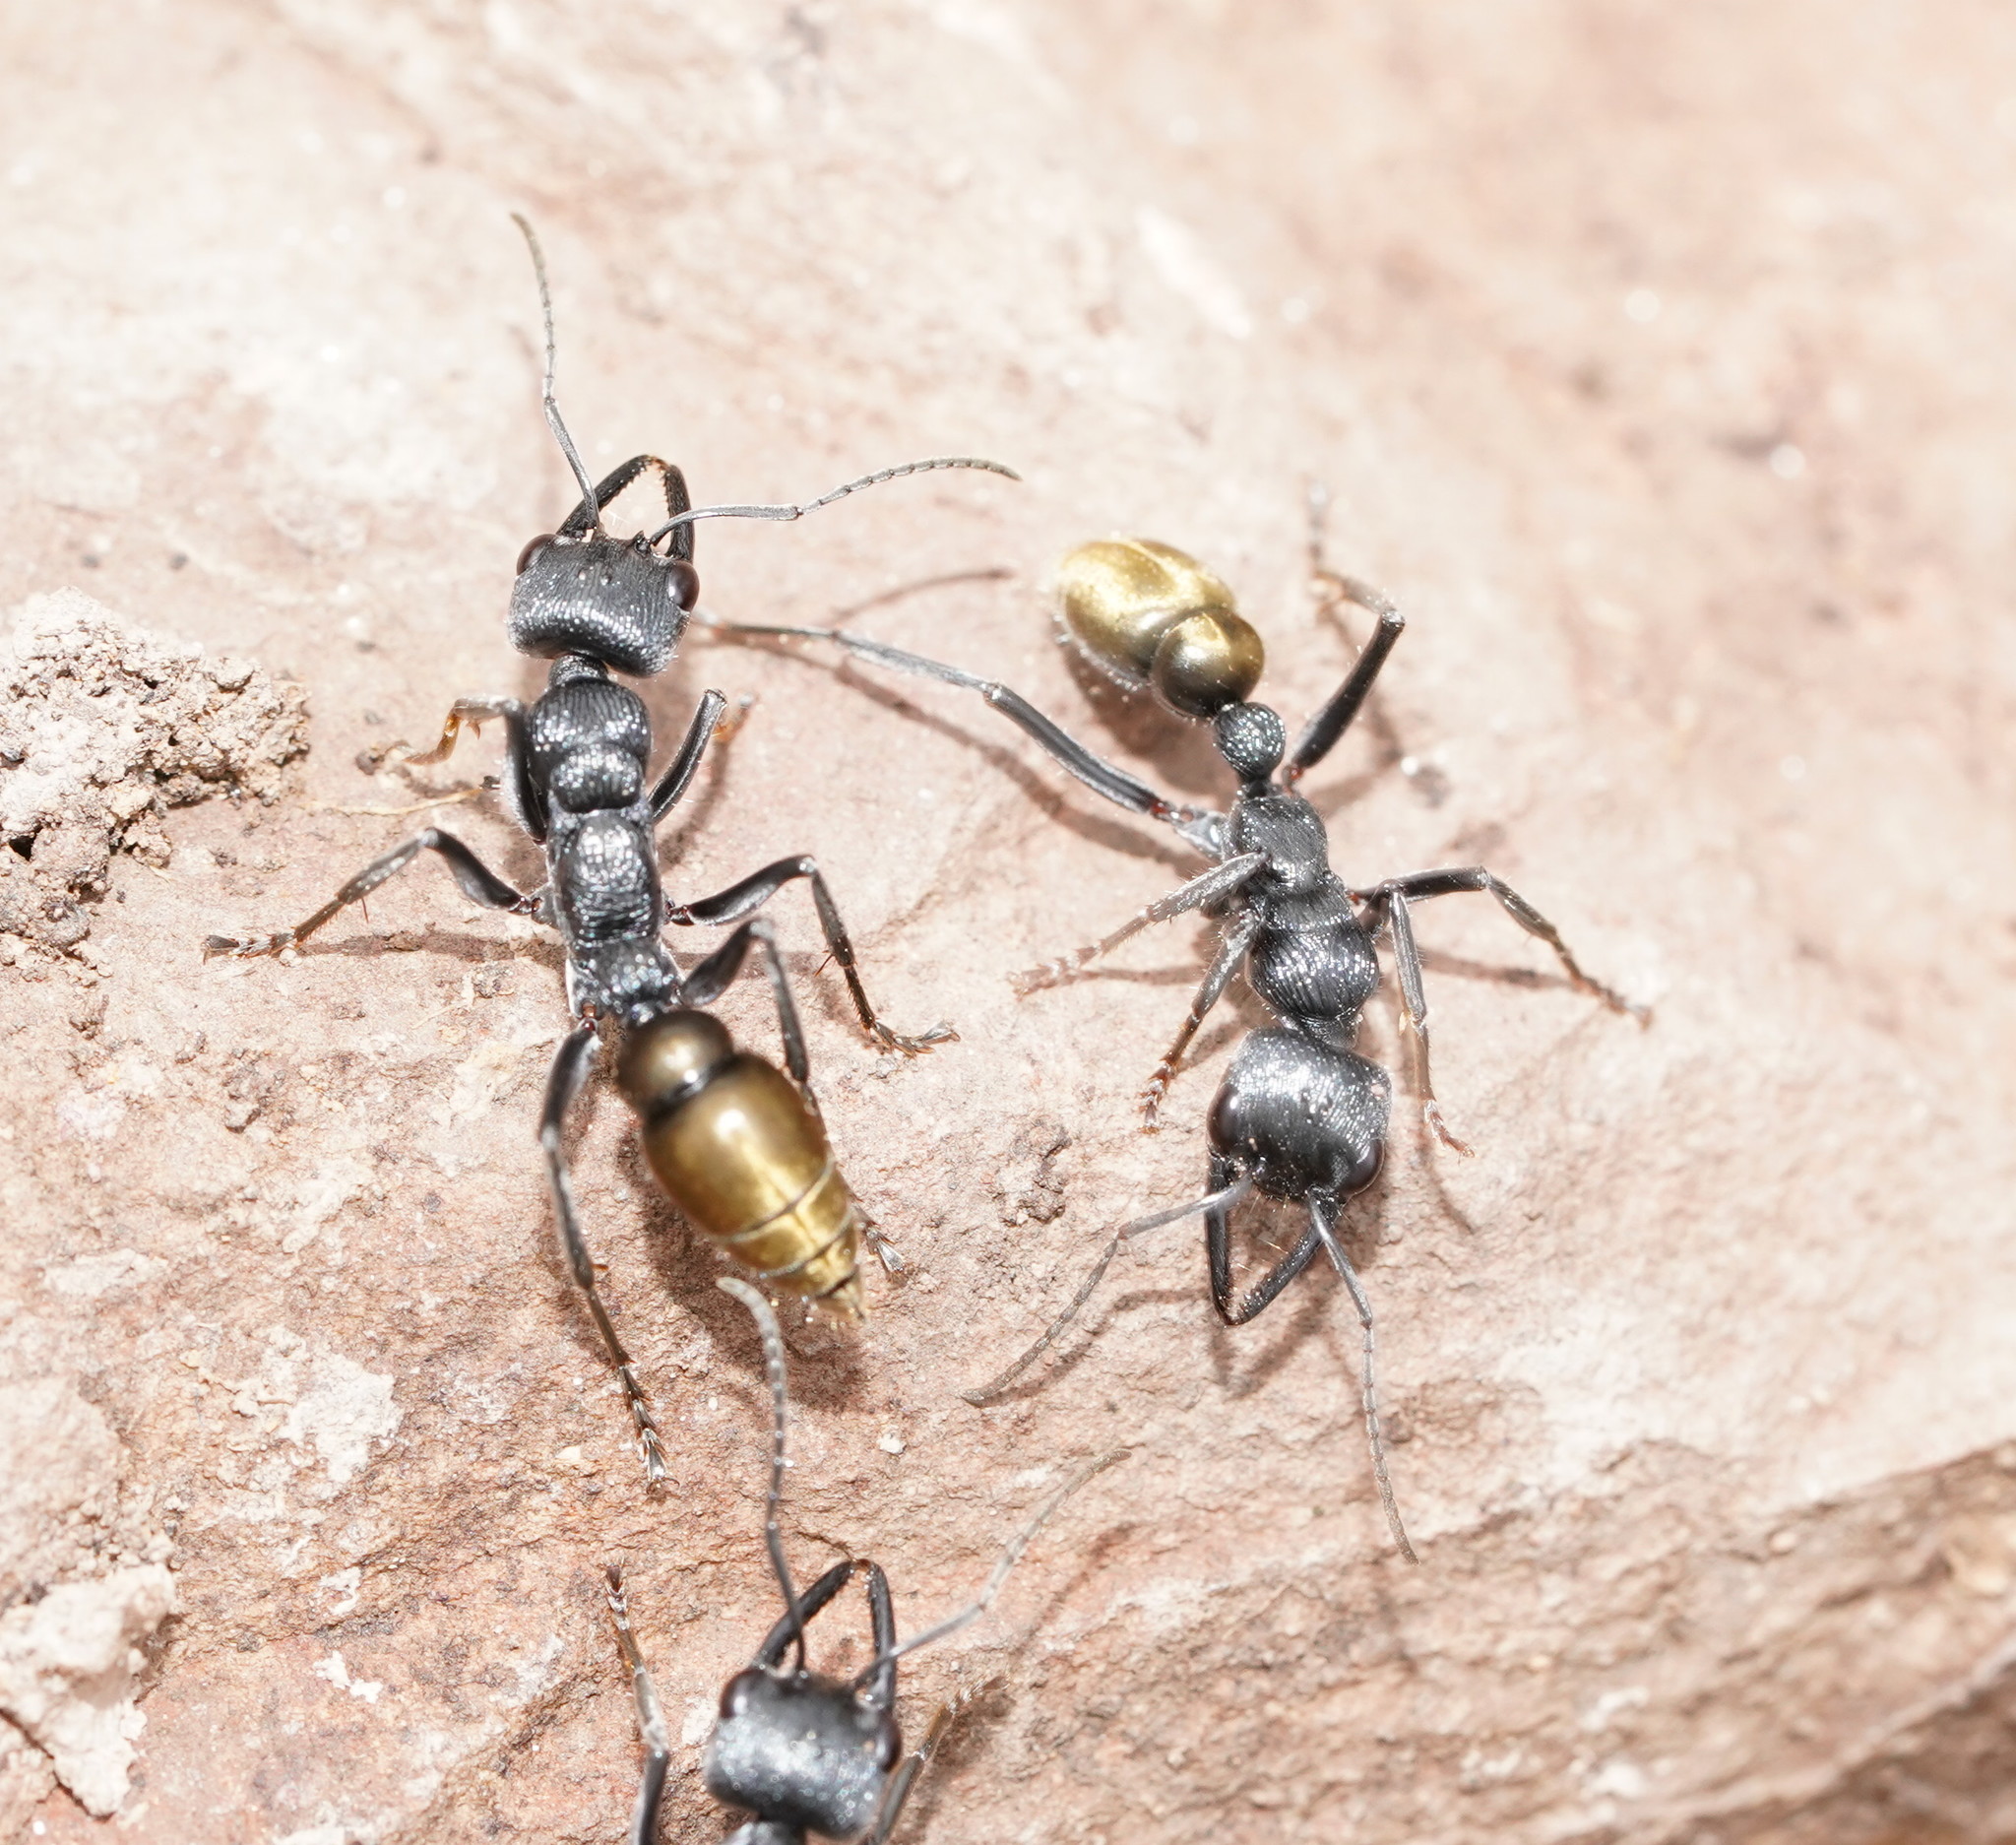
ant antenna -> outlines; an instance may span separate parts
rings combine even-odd
[[[765,1526],[766,1544],[791,1622],[799,1668],[804,1669],[805,1659],[803,1626],[797,1598],[783,1548],[778,1522],[785,1471],[788,1399],[784,1347],[778,1323],[770,1304],[756,1288],[736,1276],[718,1277],[718,1287],[739,1300],[756,1321],[763,1349],[767,1376],[773,1400],[774,1438]]]
[[[857,1691],[882,1668],[905,1655],[946,1637],[979,1617],[992,1601],[1032,1541],[1061,1506],[1094,1478],[1125,1459],[1131,1450],[1123,1447],[1111,1450],[1085,1466],[1058,1491],[1004,1550],[976,1599],[956,1614],[872,1659],[851,1684]]]
[[[649,536],[648,544],[655,545],[677,526],[708,518],[746,518],[788,523],[864,488],[911,475],[952,469],[985,471],[1020,482],[1022,477],[1005,465],[987,459],[965,457],[939,457],[919,460],[881,470],[842,484],[821,497],[802,504],[727,505],[694,508],[673,516]]]
[[[965,1401],[981,1408],[999,1397],[1049,1348],[1089,1301],[1122,1247],[1132,1239],[1201,1213],[1229,1208],[1244,1198],[1252,1188],[1253,1178],[1248,1175],[1200,1199],[1129,1222],[1116,1231],[1072,1302],[1057,1316],[1039,1340],[1005,1370],[983,1385],[961,1393]]]
[[[545,361],[542,404],[546,419],[583,491],[583,509],[593,530],[600,531],[600,520],[593,482],[562,420],[554,395],[556,352],[553,311],[542,250],[533,226],[524,215],[514,212],[511,216],[525,237],[534,265],[543,313]]]
[[[1310,576],[1317,577],[1323,575],[1328,517],[1332,497],[1327,483],[1311,477],[1305,484],[1305,545]]]

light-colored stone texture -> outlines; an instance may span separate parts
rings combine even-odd
[[[0,1711],[47,1755],[57,1777],[90,1813],[101,1816],[115,1813],[125,1796],[135,1743],[147,1720],[135,1707],[135,1682],[146,1661],[141,1649],[175,1608],[174,1578],[158,1562],[113,1571],[99,1579],[60,1584],[32,1603],[19,1604],[0,1615]]]
[[[1101,933],[1194,868],[1169,840],[1094,803],[975,701],[696,639],[650,697],[668,735],[709,684],[757,701],[666,842],[675,893],[706,893],[788,852],[817,851],[895,1024],[952,1020],[962,1041],[901,1067],[861,1044],[796,891],[776,905],[838,1151],[912,1267],[860,1340],[793,1331],[800,1421],[787,1524],[802,1569],[850,1544],[890,1566],[907,1626],[958,1602],[1057,1472],[1124,1437],[1138,1451],[1073,1504],[982,1625],[906,1675],[912,1733],[955,1683],[984,1684],[906,1828],[931,1840],[1985,1841],[2008,1839],[2016,1371],[2011,556],[2016,22],[1974,4],[1059,6],[1044,0],[686,7],[86,4],[6,15],[0,210],[8,417],[0,606],[80,585],[126,620],[309,688],[314,750],[277,799],[168,812],[164,869],[112,857],[83,958],[24,947],[0,974],[8,1061],[0,1384],[75,1392],[100,1509],[25,1539],[45,1587],[171,1557],[183,1612],[162,1628],[121,1837],[163,1841],[610,1839],[625,1822],[637,1747],[598,1585],[617,1554],[669,1709],[685,1727],[667,1838],[724,1835],[693,1772],[704,1712],[773,1611],[758,1550],[764,1395],[747,1325],[652,1192],[606,1093],[577,1142],[590,1234],[671,1441],[671,1489],[650,1498],[547,1227],[533,1127],[562,1002],[552,945],[417,869],[287,965],[200,962],[205,933],[292,922],[408,827],[444,823],[521,880],[536,859],[485,799],[432,806],[496,765],[486,739],[428,779],[358,773],[360,748],[432,735],[451,697],[537,687],[502,639],[512,558],[571,495],[537,413],[537,312],[509,210],[537,219],[556,280],[562,403],[595,468],[646,447],[681,460],[706,500],[792,497],[914,454],[997,454],[1026,484],[945,475],[885,486],[793,527],[710,524],[698,548],[709,606],[745,618],[822,620],[910,584],[979,571],[850,617],[1018,685],[1106,752],[1191,799],[1224,794],[1203,744],[1082,681],[1050,640],[1042,579],[1069,544],[1116,530],[1167,538],[1231,581],[1271,645],[1265,694],[1295,722],[1340,678],[1351,648],[1303,593],[1302,485],[1329,483],[1337,557],[1410,611],[1378,714],[1309,784],[1352,878],[1480,859],[1552,915],[1594,970],[1659,1007],[1650,1033],[1590,1009],[1481,902],[1425,908],[1440,1094],[1476,1159],[1431,1156],[1409,1129],[1350,1227],[1375,1304],[1417,1571],[1387,1550],[1354,1419],[1355,1321],[1320,1274],[1237,1335],[1213,1325],[1195,1229],[1167,1231],[1123,1272],[1045,1386],[981,1415],[957,1399],[1040,1328],[1112,1224],[1201,1184],[1200,1121],[1241,1012],[1207,1031],[1154,1140],[1130,1111],[1198,976],[1208,923],[1131,944],[1109,974],[1017,1003],[1008,976]],[[57,1841],[94,1829],[14,1749],[0,1769]],[[754,986],[724,1012],[756,1044],[772,1031]],[[1398,1057],[1389,995],[1366,1047]]]
[[[253,666],[135,627],[75,588],[29,597],[15,613],[0,661],[0,833],[17,855],[0,863],[0,929],[45,948],[74,951],[88,936],[94,901],[105,895],[112,854],[125,850],[156,869],[167,866],[171,851],[161,823],[168,809],[219,795],[275,797],[286,763],[306,749],[306,716],[300,687],[277,684]]]

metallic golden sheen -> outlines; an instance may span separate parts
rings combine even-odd
[[[856,1272],[857,1219],[819,1120],[789,1078],[759,1057],[738,1052],[715,1064],[699,1088],[654,1118],[650,1099],[631,1096],[646,1117],[641,1136],[647,1157],[662,1187],[683,1216],[733,1259],[775,1285],[849,1318],[862,1315],[861,1293]]]
[[[1228,706],[1243,702],[1257,685],[1264,664],[1264,642],[1251,624],[1233,610],[1225,608],[1183,616],[1165,632],[1155,654],[1152,677],[1157,694],[1174,711],[1191,718],[1211,718]]]
[[[642,1119],[652,1118],[734,1053],[728,1031],[710,1014],[682,1008],[659,1015],[629,1033],[622,1044],[616,1070],[618,1085]]]
[[[1152,686],[1164,702],[1186,717],[1208,717],[1246,698],[1256,686],[1265,661],[1259,634],[1237,614],[1230,588],[1182,551],[1152,540],[1103,540],[1077,548],[1064,559],[1057,577],[1065,629],[1093,661],[1129,687]]]

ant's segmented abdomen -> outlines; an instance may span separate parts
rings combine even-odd
[[[735,1262],[778,1287],[848,1318],[860,1318],[863,1304],[856,1269],[859,1219],[835,1162],[821,1121],[801,1091],[784,1073],[760,1057],[735,1050],[725,1029],[704,1012],[677,1009],[651,1020],[630,1034],[618,1063],[618,1082],[641,1119],[643,1149],[664,1191],[686,1219]]]
[[[1188,718],[1209,718],[1246,699],[1257,684],[1264,665],[1264,646],[1258,632],[1237,612],[1231,589],[1184,552],[1153,540],[1102,540],[1076,548],[1060,564],[1058,582],[1062,620],[1069,635],[1099,667],[1130,688],[1150,687],[1172,710]]]

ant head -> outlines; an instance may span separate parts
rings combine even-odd
[[[1245,700],[1258,682],[1264,664],[1264,645],[1257,631],[1236,610],[1232,591],[1184,552],[1151,540],[1099,541],[1072,551],[1060,567],[1058,584],[1065,630],[1095,664],[1130,688],[1151,687],[1165,706],[1187,718],[1210,718]]]
[[[583,654],[624,673],[648,677],[662,671],[673,656],[698,594],[698,578],[690,559],[661,556],[642,540],[616,540],[598,529],[579,536],[563,531],[533,540],[521,554],[507,621],[511,643],[521,651],[541,658]]]
[[[601,508],[644,471],[655,468],[663,476],[668,514],[681,515],[691,506],[682,474],[654,457],[637,456],[595,486],[561,416],[554,395],[556,352],[551,297],[541,248],[529,220],[513,214],[533,259],[544,322],[545,350],[542,407],[550,429],[582,490],[581,502],[554,534],[537,536],[521,550],[509,615],[509,634],[515,648],[538,658],[582,654],[627,673],[651,677],[668,664],[700,593],[690,524],[675,529],[663,557],[644,536],[628,541],[614,540],[600,527]]]
[[[723,1690],[719,1719],[707,1748],[702,1770],[707,1790],[717,1799],[759,1814],[762,1820],[804,1829],[834,1838],[850,1838],[865,1830],[875,1815],[887,1779],[902,1756],[902,1735],[893,1715],[846,1686],[805,1672],[780,1673],[752,1667],[738,1674]]]

